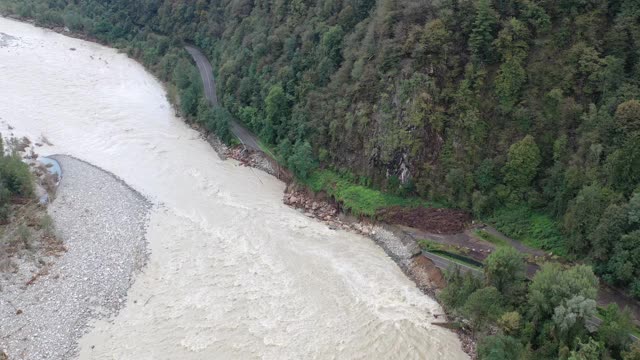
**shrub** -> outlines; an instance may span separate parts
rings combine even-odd
[[[31,197],[34,193],[33,176],[29,170],[28,165],[22,162],[20,158],[16,156],[5,156],[0,159],[0,180],[2,183],[8,190],[11,195],[25,197]]]

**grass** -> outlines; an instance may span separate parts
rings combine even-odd
[[[354,180],[327,169],[314,171],[304,182],[308,186],[315,192],[323,191],[332,196],[338,201],[342,203],[344,208],[355,215],[364,215],[374,217],[377,211],[384,208],[393,206],[410,207],[443,207],[437,204],[417,197],[404,197],[387,193],[365,186],[357,184]]]
[[[505,240],[487,232],[487,231],[480,229],[476,229],[473,233],[482,239],[493,244],[497,247],[510,247],[510,244]]]
[[[558,223],[549,216],[532,210],[525,206],[514,206],[497,210],[494,214],[488,221],[493,224],[501,232],[510,237],[518,240],[530,247],[550,251],[559,256],[567,256],[567,251],[565,245],[565,240],[560,231]]]

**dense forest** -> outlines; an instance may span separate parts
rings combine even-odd
[[[125,50],[166,82],[183,115],[229,140],[228,119],[235,116],[262,138],[302,180],[318,173],[401,197],[417,197],[466,210],[526,244],[593,265],[596,275],[640,298],[640,2],[636,0],[301,0],[0,0],[0,11],[35,19],[39,25],[65,27]],[[200,46],[213,61],[223,107],[211,111],[204,101],[197,71],[182,48],[184,42]]]

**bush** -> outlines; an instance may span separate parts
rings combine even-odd
[[[16,156],[5,156],[0,159],[0,180],[6,189],[8,189],[10,195],[24,197],[31,197],[34,193],[33,176],[29,170],[28,165],[22,162],[20,158]]]
[[[49,236],[53,236],[54,234],[54,224],[53,220],[50,215],[46,214],[40,219],[40,227],[43,231],[44,235]]]

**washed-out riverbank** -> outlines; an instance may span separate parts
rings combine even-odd
[[[54,145],[43,146],[41,154],[62,153],[74,155],[113,173],[156,205],[151,210],[147,237],[151,256],[132,286],[121,310],[116,315],[91,323],[91,331],[80,339],[79,358],[179,358],[183,359],[224,358],[439,358],[466,359],[456,335],[431,323],[442,311],[434,300],[423,295],[378,246],[363,236],[330,228],[281,203],[284,184],[262,172],[239,166],[237,162],[221,160],[198,133],[176,119],[160,84],[135,63],[116,51],[1,18],[0,29],[17,39],[0,51],[0,81],[11,86],[0,90],[0,117],[15,127],[15,131],[36,138],[43,133]]]

